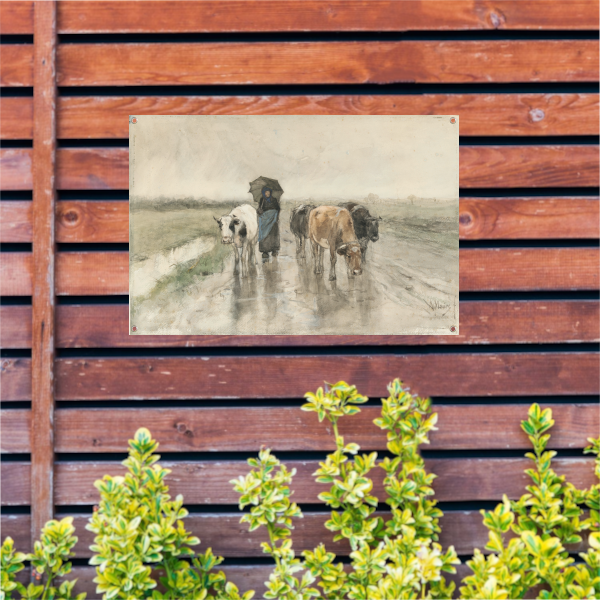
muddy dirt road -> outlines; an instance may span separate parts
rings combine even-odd
[[[447,334],[452,325],[458,326],[458,308],[456,304],[458,281],[457,249],[449,249],[448,239],[451,232],[441,231],[432,236],[430,228],[424,232],[417,226],[382,221],[379,241],[369,246],[368,258],[361,276],[351,277],[347,275],[343,257],[337,258],[337,281],[329,281],[329,261],[327,252],[324,259],[324,275],[314,275],[310,247],[306,259],[297,259],[294,238],[289,229],[289,210],[283,210],[280,217],[281,251],[276,259],[250,266],[248,277],[242,278],[236,267],[232,251],[222,259],[220,272],[196,278],[177,291],[150,295],[137,301],[134,312],[140,334],[236,334],[240,335],[271,334],[361,334],[378,335],[430,333]]]

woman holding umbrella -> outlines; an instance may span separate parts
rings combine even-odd
[[[275,258],[280,250],[280,239],[278,223],[280,211],[280,200],[283,190],[277,180],[261,176],[250,183],[250,191],[258,205],[257,211],[258,217],[259,233],[258,237],[259,241],[259,250],[262,254],[263,262],[267,262],[269,257],[269,252]]]
[[[269,259],[269,251],[273,257],[276,257],[280,248],[280,240],[278,222],[280,210],[280,206],[278,200],[273,196],[272,189],[267,186],[263,186],[261,190],[261,197],[257,211],[259,222],[259,251],[262,253],[263,263]]]

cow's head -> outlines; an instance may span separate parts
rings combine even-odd
[[[352,242],[344,243],[337,248],[337,253],[345,258],[348,270],[351,275],[360,275],[362,272],[362,250],[360,244],[355,241]]]
[[[227,215],[219,218],[213,217],[219,226],[221,233],[221,240],[223,244],[231,244],[237,241],[237,245],[242,245],[239,238],[246,235],[246,229],[244,221],[237,217],[231,215]]]
[[[379,237],[379,222],[381,219],[381,217],[368,217],[366,227],[367,225],[367,239],[373,242],[378,241]]]

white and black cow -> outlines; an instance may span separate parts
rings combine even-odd
[[[381,218],[372,216],[366,207],[354,202],[346,202],[339,205],[349,211],[353,221],[354,229],[362,250],[362,260],[365,261],[366,259],[367,248],[369,241],[374,242],[378,241],[379,237],[379,222]]]
[[[305,240],[309,238],[309,217],[310,213],[316,206],[312,204],[303,204],[296,207],[291,211],[290,220],[290,230],[294,235],[296,239],[296,253],[301,258],[305,258]]]
[[[247,276],[247,264],[255,264],[255,247],[258,241],[258,222],[256,209],[248,203],[234,208],[229,214],[219,218],[213,217],[218,224],[221,232],[221,243],[232,245],[234,251],[236,263],[241,261],[242,273],[242,277]]]

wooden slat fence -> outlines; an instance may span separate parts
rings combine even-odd
[[[295,500],[307,508],[293,535],[297,551],[321,543],[344,557],[350,549],[323,530],[325,516],[311,473],[332,445],[324,426],[298,408],[303,394],[327,381],[346,379],[375,399],[384,395],[387,382],[400,375],[416,392],[433,396],[440,424],[425,455],[427,466],[439,475],[433,485],[444,510],[442,542],[466,556],[487,542],[478,507],[524,492],[527,440],[518,425],[532,401],[552,407],[556,421],[550,446],[559,452],[555,468],[580,487],[592,483],[591,462],[581,453],[588,437],[598,434],[599,248],[598,1],[489,0],[254,0],[31,2],[0,2],[1,65],[0,138],[1,344],[2,532],[15,538],[20,550],[29,550],[41,524],[55,512],[75,515],[78,588],[96,598],[93,569],[86,565],[92,536],[83,528],[97,497],[93,482],[106,473],[121,473],[120,460],[137,426],[147,426],[161,443],[173,493],[183,493],[192,513],[187,526],[225,559],[225,571],[243,589],[261,589],[269,568],[260,563],[262,532],[248,533],[240,523],[229,479],[245,472],[244,459],[266,444],[298,469]],[[128,336],[128,283],[128,118],[129,114],[307,114],[312,115],[459,114],[461,122],[460,176],[460,336]],[[385,450],[385,437],[371,424],[379,408],[372,401],[360,417],[341,424],[342,432],[368,450]],[[374,483],[381,493],[381,472]]]

